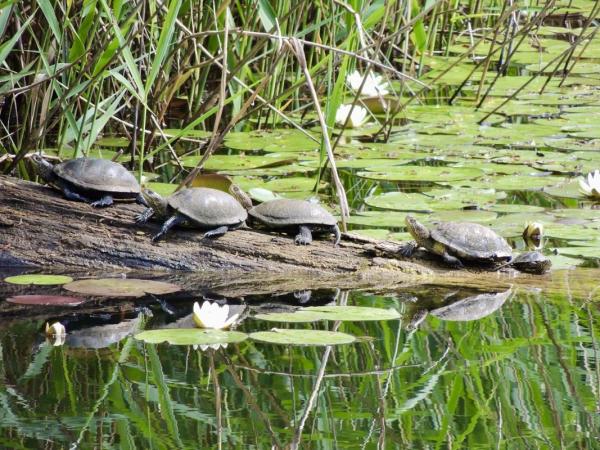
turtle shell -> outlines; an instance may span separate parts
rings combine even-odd
[[[437,226],[431,233],[431,238],[436,242],[443,244],[449,253],[463,259],[470,260],[477,260],[493,262],[498,262],[511,259],[512,253],[512,249],[505,239],[489,228],[475,223],[446,222]]]
[[[247,212],[234,197],[229,194],[219,190],[208,188],[188,188],[175,193],[168,198],[168,203],[171,208],[191,219],[199,225],[208,227],[239,224],[247,219]]]
[[[276,199],[258,205],[249,211],[250,216],[257,219],[264,224],[276,227],[283,227],[293,225],[324,225],[331,226],[336,225],[337,221],[334,216],[319,205],[306,201],[294,199]]]
[[[140,187],[135,177],[120,164],[109,160],[83,157],[64,162],[55,166],[54,171],[57,176],[67,181],[80,188],[113,193],[136,194],[140,193]]]

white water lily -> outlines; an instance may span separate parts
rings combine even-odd
[[[209,301],[203,301],[201,308],[197,301],[193,306],[193,319],[197,326],[201,328],[220,329],[225,329],[232,325],[238,318],[240,314],[234,314],[228,318],[229,314],[229,305],[226,304],[221,307],[217,302],[212,303]]]
[[[389,91],[387,82],[383,81],[383,77],[380,75],[375,75],[371,72],[368,73],[364,84],[361,89],[360,89],[364,76],[356,70],[347,76],[347,81],[351,88],[356,92],[360,91],[360,95],[366,97],[374,97],[387,95]]]
[[[541,239],[541,238],[543,234],[543,230],[544,228],[542,223],[534,222],[530,222],[532,223],[528,223],[523,233],[523,238]]]
[[[205,351],[209,349],[216,350],[217,350],[221,348],[227,348],[228,344],[226,343],[218,343],[214,344],[198,345],[194,344],[192,349],[196,350],[200,349],[201,351]]]
[[[592,198],[600,199],[600,170],[596,170],[588,174],[587,178],[579,179],[579,183],[581,192],[585,195]]]
[[[350,128],[355,128],[359,127],[365,123],[367,118],[367,110],[361,106],[355,105],[350,114],[351,107],[353,106],[349,104],[345,104],[340,106],[336,113],[335,120],[337,124],[342,125],[346,124],[346,118],[350,115],[347,125]]]
[[[51,325],[48,323],[46,323],[45,332],[47,336],[65,336],[66,334],[66,328],[60,322],[56,322]]]

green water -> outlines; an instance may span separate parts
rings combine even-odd
[[[533,287],[521,286],[510,291],[505,302],[479,314],[479,320],[445,321],[435,315],[442,305],[478,293],[472,290],[424,285],[380,296],[357,291],[314,295],[307,304],[337,303],[393,308],[401,312],[401,320],[373,322],[324,322],[313,324],[275,324],[251,318],[255,312],[279,310],[299,305],[298,295],[253,298],[249,314],[236,330],[249,332],[279,327],[338,330],[358,337],[357,343],[331,347],[311,347],[271,345],[250,340],[215,350],[163,344],[149,345],[124,334],[137,328],[161,328],[191,311],[191,300],[181,299],[161,305],[151,299],[133,304],[138,309],[79,317],[73,313],[61,316],[72,334],[81,334],[90,327],[138,318],[116,342],[102,341],[97,332],[89,339],[53,346],[44,340],[41,330],[48,315],[35,320],[5,317],[1,328],[0,401],[0,448],[259,448],[346,449],[396,448],[543,449],[574,448],[599,448],[600,412],[599,322],[597,272],[589,269],[584,278],[574,270],[531,281]]]

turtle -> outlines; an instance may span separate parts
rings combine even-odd
[[[402,256],[410,257],[419,246],[423,247],[429,251],[441,256],[447,263],[454,267],[463,268],[463,260],[488,265],[498,265],[508,262],[512,259],[512,249],[505,239],[489,228],[476,223],[446,222],[441,223],[431,230],[428,229],[411,215],[407,215],[405,219],[408,230],[416,242],[405,245],[401,251]]]
[[[149,207],[135,218],[138,224],[146,223],[153,216],[165,220],[159,233],[152,237],[153,242],[157,241],[167,233],[169,229],[176,225],[186,226],[206,230],[203,237],[218,237],[230,230],[241,226],[245,223],[248,213],[233,196],[225,192],[210,188],[186,188],[173,194],[167,198],[164,198],[152,190],[144,189],[142,193]]]
[[[267,228],[297,233],[294,240],[297,245],[309,245],[312,241],[312,232],[329,232],[335,235],[334,245],[338,246],[341,236],[335,217],[319,205],[308,201],[293,199],[275,199],[260,204],[250,209],[248,213],[253,224],[259,223]]]
[[[542,274],[551,268],[551,261],[538,251],[527,251],[513,258],[512,249],[506,240],[489,228],[475,223],[447,222],[442,223],[430,231],[413,217],[408,214],[405,219],[408,230],[415,239],[416,243],[409,243],[402,248],[401,255],[411,257],[417,247],[421,246],[430,251],[441,256],[448,263],[457,268],[463,268],[463,261],[467,261],[494,266],[496,270],[506,266],[511,266],[522,272],[537,274]]]
[[[53,165],[41,156],[36,154],[31,158],[40,177],[47,183],[61,191],[67,199],[85,202],[95,207],[105,207],[113,204],[114,199],[133,199],[138,203],[147,206],[141,192],[140,186],[133,175],[119,163],[104,159],[81,157]]]
[[[552,264],[550,259],[538,251],[526,251],[513,258],[508,264],[509,265],[522,272],[534,274],[542,274],[548,271]]]

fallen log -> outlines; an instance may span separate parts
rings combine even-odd
[[[248,272],[270,274],[292,274],[305,281],[312,278],[335,280],[342,278],[376,284],[382,279],[401,284],[403,278],[432,272],[426,267],[416,263],[389,258],[373,258],[379,245],[383,253],[393,253],[396,244],[345,238],[338,247],[333,246],[331,240],[316,241],[310,246],[297,246],[289,236],[245,229],[234,230],[217,239],[203,239],[197,231],[181,229],[173,230],[166,239],[154,245],[149,237],[157,231],[159,224],[155,223],[139,226],[134,223],[134,217],[144,208],[131,203],[120,203],[108,208],[96,209],[87,204],[67,200],[58,192],[48,187],[0,175],[0,267],[42,267],[60,271],[86,270],[179,270],[228,273]]]

